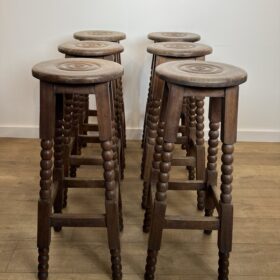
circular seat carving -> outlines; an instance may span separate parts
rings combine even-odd
[[[196,87],[221,88],[227,87],[236,86],[243,83],[247,80],[247,73],[242,69],[231,65],[220,63],[213,62],[191,61],[176,61],[162,64],[156,67],[156,72],[159,77],[164,80],[175,84]]]
[[[200,35],[194,33],[184,32],[153,32],[148,34],[148,38],[156,42],[165,42],[169,41],[176,42],[196,42],[200,40]]]
[[[147,51],[150,53],[157,55],[169,57],[176,57],[180,58],[189,57],[195,57],[204,56],[212,53],[212,48],[209,46],[202,44],[187,42],[162,42],[158,43],[155,43],[149,46],[148,45]]]
[[[117,54],[123,52],[124,49],[120,44],[112,42],[104,41],[83,41],[73,40],[59,45],[58,49],[60,52],[70,56],[87,57],[96,57],[103,56],[101,57]]]
[[[74,38],[80,40],[84,40],[102,41],[106,41],[117,42],[126,39],[126,37],[125,33],[115,31],[99,30],[84,30],[86,31],[81,31],[74,33]]]
[[[119,64],[114,62],[101,59],[73,58],[66,59],[59,59],[42,62],[36,65],[32,68],[32,72],[33,76],[41,80],[52,83],[79,84],[91,84],[107,82],[113,80],[117,79],[123,75],[123,67]]]

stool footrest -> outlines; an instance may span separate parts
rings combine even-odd
[[[91,116],[97,116],[97,110],[88,110],[88,115]]]
[[[94,216],[90,214],[52,214],[50,218],[50,222],[51,226],[75,227],[106,227],[106,222],[105,215],[96,215]]]
[[[79,140],[83,142],[90,143],[100,143],[100,140],[98,136],[84,135],[78,135]]]
[[[183,229],[204,230],[218,230],[220,226],[220,222],[218,218],[216,217],[183,217],[185,218],[174,216],[167,216],[166,215],[165,220],[164,228],[169,229]]]
[[[67,177],[63,179],[64,185],[65,186],[66,186],[69,188],[104,188],[104,180],[95,180],[83,178],[73,178]]]
[[[74,155],[70,156],[70,164],[74,166],[87,165],[102,165],[103,163],[103,162],[102,158],[92,157],[83,156],[77,155]]]
[[[168,187],[169,190],[206,190],[206,185],[204,181],[202,180],[188,180],[186,181],[173,181],[169,182]]]
[[[180,158],[176,158],[172,159],[171,165],[174,166],[190,166],[195,167],[196,165],[196,161],[195,157],[190,156],[188,157]]]
[[[86,132],[89,131],[98,131],[98,124],[83,124],[82,127],[82,131]]]
[[[178,138],[177,136],[176,143],[177,144],[185,144],[187,140],[187,137],[185,136],[179,136]]]

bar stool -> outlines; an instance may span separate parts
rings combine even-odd
[[[76,168],[83,164],[89,165],[91,161],[90,157],[81,156],[81,148],[83,143],[90,143],[98,141],[98,137],[93,137],[87,134],[88,131],[98,131],[98,124],[88,124],[88,96],[82,95],[74,95],[74,104],[73,113],[75,111],[73,123],[75,124],[74,128],[75,136],[74,146],[72,151],[73,155],[71,158],[75,165],[71,165],[70,171],[71,177],[76,177]],[[62,53],[66,55],[66,58],[76,57],[93,58],[97,58],[114,61],[115,56],[118,56],[124,49],[120,44],[112,42],[102,41],[84,41],[72,40],[58,46],[58,50]],[[124,176],[125,161],[124,146],[125,141],[122,128],[122,104],[121,97],[122,95],[117,87],[116,81],[112,81],[111,86],[113,90],[114,97],[115,111],[117,130],[120,141],[120,144],[118,148],[119,152],[121,177],[122,179]],[[67,204],[67,189],[65,189],[64,202],[65,207]],[[75,102],[77,98],[81,102]]]
[[[116,150],[114,99],[109,86],[110,82],[120,78],[123,74],[123,67],[117,63],[100,59],[69,58],[47,61],[35,65],[32,70],[33,76],[40,80],[40,129],[41,147],[40,196],[38,204],[38,228],[37,243],[39,255],[38,260],[38,279],[45,280],[48,276],[49,249],[51,238],[51,226],[58,232],[63,227],[106,227],[112,265],[112,279],[122,279],[120,249],[120,232],[119,227],[121,212],[119,201],[120,192],[118,164]],[[84,95],[94,94],[98,111],[99,137],[101,143],[104,174],[104,180],[83,180],[69,177],[69,158],[73,141],[71,133],[71,106],[73,94]],[[63,202],[63,190],[65,186],[83,188],[105,188],[105,215],[79,214],[62,214]]]
[[[234,142],[236,142],[237,132],[238,97],[239,85],[245,82],[247,78],[246,72],[239,68],[229,65],[220,63],[195,61],[178,61],[162,64],[156,68],[156,73],[165,83],[165,89],[160,113],[158,109],[154,119],[160,118],[159,124],[165,124],[162,128],[162,136],[158,135],[154,157],[159,167],[158,179],[152,215],[152,224],[149,239],[147,260],[145,274],[145,280],[154,279],[158,251],[160,250],[163,229],[202,229],[209,235],[213,229],[218,231],[219,267],[219,280],[228,280],[229,268],[229,255],[232,249],[233,208],[232,202],[232,183]],[[207,167],[201,166],[199,171],[204,175],[200,180],[175,183],[169,182],[169,173],[171,168],[174,143],[176,142],[183,99],[190,96],[196,97],[197,109],[196,138],[196,152],[204,148],[204,141],[202,99],[207,96],[210,100],[209,113],[210,129],[209,133]],[[205,217],[188,217],[179,218],[165,215],[167,206],[167,189],[186,190],[206,190],[206,202]],[[222,160],[221,173],[221,194],[218,190],[217,169],[217,161],[219,129],[221,123]],[[215,208],[218,213],[218,217],[212,217]],[[159,138],[163,138],[162,145]]]
[[[86,31],[81,31],[74,33],[74,38],[81,41],[103,41],[114,42],[118,43],[123,40],[126,39],[126,34],[122,32],[105,30],[84,30]],[[122,79],[121,78],[116,81],[118,90],[120,95],[119,98],[121,103],[122,109],[122,128],[124,139],[124,145],[126,148],[126,128],[125,115],[125,111],[123,97]],[[121,57],[120,53],[114,56],[114,61],[120,64],[121,64]],[[97,113],[93,110],[94,111],[90,110],[89,113],[94,115]]]
[[[154,43],[161,42],[196,42],[200,40],[200,35],[194,33],[184,32],[153,32],[148,34],[148,39],[152,40]],[[145,114],[143,127],[142,144],[142,148],[144,148],[144,144],[146,135],[146,133],[147,111],[147,107],[150,101],[151,84],[153,79],[153,75],[155,67],[154,62],[155,64],[155,56],[154,54],[152,58],[151,71],[150,80],[148,94],[147,98]],[[141,179],[143,179],[143,171],[141,171]]]
[[[152,162],[153,153],[156,141],[158,119],[157,114],[160,108],[164,87],[164,82],[155,75],[153,69],[152,74],[152,84],[148,99],[147,108],[146,133],[146,137],[144,137],[145,145],[143,150],[142,165],[143,181],[142,209],[146,209],[150,207],[149,190],[151,186]],[[163,63],[179,60],[204,60],[206,55],[212,53],[212,48],[206,45],[196,43],[184,42],[162,42],[150,45],[147,49],[148,52],[153,54],[154,58],[153,68]],[[188,155],[195,156],[192,146],[194,146],[195,140],[195,99],[192,97],[184,99],[184,106],[182,106],[183,110],[185,106],[189,106],[188,110],[190,122],[187,133],[186,129],[186,122],[180,129],[185,137],[178,138],[176,143],[185,144],[190,143],[186,148]],[[188,166],[190,179],[195,179],[194,165],[204,161],[205,160],[202,156],[201,158],[191,162],[186,162],[186,158],[177,164]],[[204,192],[198,191],[198,209],[204,209]],[[144,232],[148,232],[150,223],[149,215],[150,213],[149,209],[148,209],[143,228]],[[160,124],[158,133],[163,127]],[[198,178],[200,174],[196,174]]]

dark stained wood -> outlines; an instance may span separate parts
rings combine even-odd
[[[73,165],[79,166],[80,165],[102,165],[103,163],[103,162],[102,158],[93,157],[89,157],[77,155],[71,155],[70,158],[70,164]]]
[[[105,227],[106,225],[105,219],[105,215],[102,215],[94,216],[90,214],[52,214],[50,218],[50,222],[51,226],[56,227],[85,227]]]
[[[90,58],[99,57],[105,57],[107,56],[106,60],[110,60],[110,56],[123,52],[124,49],[120,44],[112,42],[104,41],[81,41],[73,40],[62,44],[58,46],[58,50],[68,56],[79,57],[92,57]]]
[[[63,226],[72,227],[107,227],[108,239],[112,265],[112,279],[122,280],[122,273],[120,251],[120,229],[123,225],[121,211],[120,181],[118,171],[119,160],[118,141],[114,122],[114,100],[109,85],[113,80],[120,77],[123,70],[119,71],[122,67],[117,63],[99,60],[105,74],[100,79],[98,71],[86,68],[90,65],[77,62],[82,60],[64,59],[38,64],[33,69],[34,76],[41,79],[40,96],[40,129],[41,147],[40,196],[38,204],[38,223],[37,244],[39,256],[38,261],[38,279],[46,280],[48,276],[49,249],[51,238],[51,225],[57,231],[61,230]],[[105,188],[105,215],[96,216],[81,214],[63,214],[61,209],[67,205],[67,188]],[[98,141],[102,148],[102,159],[84,158],[78,156],[81,148],[79,140],[84,117],[84,112],[88,98],[83,95],[94,94],[96,98],[99,134]],[[99,180],[79,178],[70,178],[76,176],[76,165],[81,163],[92,164],[103,164],[104,172],[104,180]],[[119,70],[114,73],[116,64]],[[55,145],[53,157],[53,141]],[[55,84],[58,80],[61,84]],[[54,213],[51,212],[54,205]],[[70,156],[73,151],[75,155]],[[109,68],[104,67],[105,63]],[[88,72],[82,75],[81,72]],[[58,69],[53,71],[54,67]]]
[[[148,34],[148,39],[152,40],[156,42],[169,42],[167,41],[176,42],[195,42],[200,40],[200,35],[194,33],[186,32],[153,32]]]
[[[209,46],[202,44],[186,42],[161,42],[159,43],[155,43],[151,45],[148,46],[147,50],[148,52],[158,56],[170,57],[181,58],[190,58],[203,57],[207,55],[212,53],[212,48]]]
[[[81,31],[74,33],[74,38],[80,40],[84,40],[103,41],[118,42],[125,39],[126,38],[126,34],[121,32],[108,30],[84,30],[86,31]]]
[[[149,210],[152,215],[144,279],[155,279],[157,256],[161,246],[162,233],[164,228],[175,229],[203,229],[208,235],[213,230],[218,230],[218,240],[219,258],[218,279],[229,280],[229,256],[232,249],[233,215],[232,195],[233,167],[233,160],[234,144],[236,140],[238,103],[238,85],[246,81],[246,73],[238,68],[228,65],[215,63],[195,62],[185,62],[170,62],[157,66],[156,71],[164,81],[169,83],[169,93],[163,95],[161,118],[159,122],[157,140],[154,155],[156,162],[155,170],[159,169],[156,192],[153,209]],[[171,168],[174,145],[177,139],[180,116],[184,97],[188,97],[187,102],[187,109],[190,110],[190,103],[195,104],[192,108],[195,112],[195,123],[193,115],[186,122],[196,128],[196,134],[191,141],[196,143],[193,148],[189,149],[187,155],[191,155],[195,149],[196,155],[196,178],[200,183],[191,180],[180,183],[169,181],[169,173]],[[167,199],[167,189],[182,190],[199,190],[199,200],[201,191],[206,192],[206,202],[205,217],[166,217]],[[206,171],[205,169],[204,126],[204,97],[210,97],[209,110],[209,134],[207,164]],[[220,197],[217,188],[218,183],[217,176],[217,162],[219,127],[221,121],[221,139],[222,143],[221,190]],[[215,207],[219,213],[218,217],[212,217]],[[185,74],[178,74],[180,66]],[[148,228],[144,223],[144,232]],[[205,203],[203,199],[198,206]]]
[[[186,217],[182,218],[180,217],[166,216],[165,219],[165,224],[164,228],[169,229],[184,229],[199,230],[197,229],[204,230],[218,230],[220,226],[220,223],[218,218],[214,217]]]

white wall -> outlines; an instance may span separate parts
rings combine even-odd
[[[123,61],[125,69],[124,84],[128,134],[132,137],[139,137],[143,119],[149,76],[151,56],[146,53],[146,47],[151,42],[146,39],[146,34],[152,31],[187,31],[199,33],[203,42],[214,47],[214,53],[208,59],[235,64],[247,70],[249,75],[248,82],[241,87],[239,122],[239,140],[280,141],[280,0],[177,0],[173,1],[167,0],[98,0],[0,0],[0,136],[23,137],[36,137],[38,133],[38,81],[31,77],[31,68],[36,62],[63,56],[56,51],[58,44],[70,39],[74,31],[86,29],[105,29],[118,30],[127,33],[127,40],[123,43],[125,50]]]

